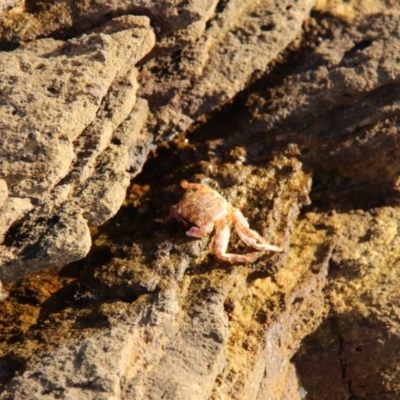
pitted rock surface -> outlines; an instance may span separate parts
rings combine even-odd
[[[103,26],[104,33],[92,33],[64,43],[53,39],[42,39],[14,51],[1,53],[1,131],[7,134],[0,151],[0,176],[7,185],[8,196],[0,210],[3,241],[0,259],[0,279],[8,281],[48,265],[57,265],[81,258],[88,252],[91,243],[88,225],[99,225],[116,213],[122,203],[131,176],[129,170],[135,174],[140,170],[150,148],[151,137],[139,133],[147,115],[147,107],[144,101],[136,102],[137,85],[134,65],[153,47],[154,37],[147,18],[127,16],[109,22]],[[12,224],[12,229],[3,237]],[[3,187],[2,198],[6,192]]]
[[[24,0],[4,0],[0,5],[0,13],[13,10],[11,11],[15,12],[16,10],[21,11],[23,6]]]
[[[277,1],[230,0],[218,3],[217,11],[210,19],[202,36],[194,43],[187,46],[182,50],[160,60],[153,60],[145,64],[141,69],[139,80],[142,84],[140,92],[149,102],[152,116],[145,128],[156,135],[157,139],[170,138],[189,127],[194,121],[231,99],[246,86],[253,74],[263,72],[267,69],[269,63],[277,58],[279,54],[300,34],[302,24],[308,15],[315,0],[302,0],[289,3]]]
[[[317,0],[313,9],[308,1],[220,1],[201,2],[201,11],[192,13],[197,2],[158,2],[161,8],[147,13],[158,36],[156,46],[140,55],[139,90],[134,69],[113,62],[107,71],[92,70],[107,79],[91,91],[104,97],[86,97],[87,91],[73,92],[72,104],[79,110],[79,99],[87,101],[89,123],[71,144],[77,155],[66,175],[42,163],[50,179],[24,189],[31,196],[15,197],[19,177],[0,178],[0,203],[12,218],[2,220],[2,257],[34,258],[33,268],[57,253],[59,262],[68,262],[88,236],[87,224],[102,224],[120,204],[128,180],[127,169],[139,171],[152,145],[149,133],[162,140],[148,158],[141,174],[135,177],[115,218],[92,230],[93,247],[85,259],[59,268],[50,268],[4,284],[9,299],[0,303],[0,398],[136,399],[301,400],[341,399],[388,400],[400,398],[399,335],[399,171],[399,3],[393,0]],[[158,225],[153,220],[165,216],[182,195],[180,180],[207,183],[243,212],[251,226],[269,241],[284,246],[284,253],[264,255],[252,265],[228,265],[217,260],[211,252],[211,238],[191,240],[181,225]],[[26,44],[6,57],[52,45],[45,62],[66,56],[61,50],[81,48],[80,58],[96,55],[90,62],[106,65],[114,41],[125,36],[131,17],[119,18],[100,28],[102,8],[92,10],[82,3],[83,15],[101,15],[99,20],[75,19],[86,36],[63,44],[53,39]],[[75,36],[61,17],[45,31],[27,31],[17,41],[49,35]],[[34,92],[32,96],[63,96],[64,80],[47,81],[50,92]],[[249,251],[233,232],[229,245],[235,253]],[[44,11],[70,3],[33,1]],[[85,52],[78,44],[93,38],[97,52]],[[18,64],[13,73],[21,74],[35,63]],[[129,96],[130,89],[146,97],[147,101]],[[34,149],[43,149],[51,142],[48,136]],[[30,104],[20,103],[11,111],[22,111]],[[20,152],[15,164],[28,162]],[[165,25],[159,25],[162,9],[165,13]],[[15,91],[28,90],[5,82]],[[17,268],[16,272],[29,273],[30,268]],[[3,274],[14,271],[9,263]],[[4,149],[19,146],[15,140]],[[87,121],[78,118],[71,126]],[[120,58],[127,60],[126,48]],[[22,250],[17,243],[29,244]],[[0,298],[6,296],[0,285]]]
[[[328,199],[342,202],[341,207],[346,207],[346,201],[356,207],[365,207],[379,205],[385,197],[390,201],[398,192],[400,165],[397,161],[400,155],[399,122],[400,65],[398,55],[400,48],[400,34],[399,12],[394,9],[393,13],[369,15],[355,25],[321,14],[315,14],[321,24],[316,28],[313,21],[305,26],[304,50],[290,74],[285,76],[283,85],[275,85],[268,80],[264,91],[260,83],[246,103],[252,111],[232,133],[232,141],[241,140],[244,134],[269,138],[274,137],[276,143],[296,145],[303,161],[313,169],[318,187],[316,201],[323,203]],[[326,179],[337,186],[334,191],[324,188]]]
[[[92,271],[78,283],[87,289],[85,305],[78,313],[69,307],[56,311],[44,312],[39,319],[47,325],[43,334],[57,331],[65,338],[48,338],[49,347],[29,360],[26,367],[31,373],[11,380],[0,397],[5,400],[9,395],[49,398],[62,394],[64,398],[85,398],[89,399],[130,398],[206,399],[214,396],[228,399],[232,390],[236,390],[236,398],[253,399],[259,392],[264,373],[285,352],[287,341],[294,340],[298,343],[320,318],[319,314],[305,315],[310,303],[306,300],[293,315],[288,309],[282,315],[280,305],[290,304],[299,296],[306,298],[311,291],[317,292],[318,302],[323,300],[322,291],[326,277],[326,262],[317,275],[306,270],[304,265],[291,264],[290,271],[283,271],[282,266],[287,264],[287,253],[268,254],[252,265],[225,268],[212,254],[208,240],[192,241],[185,238],[184,229],[162,226],[155,229],[152,221],[158,208],[149,207],[149,202],[155,201],[167,208],[171,196],[181,196],[177,177],[173,177],[166,189],[157,186],[149,193],[128,196],[126,209],[113,220],[126,233],[121,237],[109,236],[113,244],[107,248],[110,257],[94,270],[89,262],[81,271]],[[226,199],[242,209],[259,231],[288,248],[294,223],[302,206],[308,202],[310,179],[298,161],[290,157],[277,157],[268,166],[236,165],[230,162],[214,170],[215,163],[203,161],[194,165],[196,179],[206,181],[220,191]],[[270,305],[258,304],[256,313],[248,320],[239,313],[251,299],[259,299],[269,295]],[[289,364],[272,378],[276,385],[291,378],[294,370]],[[89,313],[95,314],[92,336],[82,339],[79,332],[90,320]],[[293,338],[290,330],[280,330],[281,318],[289,325],[297,324],[297,335]],[[71,289],[64,293],[67,298],[78,296],[79,287],[72,283]],[[94,252],[101,249],[105,232],[95,239]],[[194,172],[183,168],[178,173],[187,178]],[[278,273],[274,281],[268,279],[270,268]],[[130,210],[133,202],[142,212],[132,214]],[[226,314],[227,303],[232,303],[231,317]],[[263,319],[276,322],[271,325],[259,324]],[[240,187],[240,179],[246,179],[248,187]],[[300,328],[296,322],[300,314],[304,321]],[[237,358],[240,354],[242,369],[238,370]],[[17,360],[28,349],[21,347]],[[227,382],[231,385],[216,385],[216,381]],[[142,227],[140,231],[131,228],[131,224]],[[116,295],[120,300],[107,302]],[[271,343],[266,347],[264,337]],[[316,305],[315,296],[309,299]]]
[[[113,1],[105,0],[83,1],[78,3],[73,0],[60,0],[52,2],[45,2],[38,0],[25,1],[24,7],[17,7],[18,3],[24,2],[8,1],[9,7],[5,6],[0,11],[7,11],[10,6],[14,6],[8,11],[0,16],[0,45],[6,48],[14,47],[21,43],[31,41],[41,37],[56,37],[60,39],[66,39],[79,35],[104,23],[110,19],[124,15],[134,15],[147,16],[152,22],[157,38],[157,42],[152,55],[168,54],[197,39],[201,34],[218,1],[214,0],[195,0],[191,1],[171,0],[119,0]]]
[[[9,133],[0,165],[10,193],[10,203],[4,208],[2,221],[3,249],[0,259],[0,280],[10,280],[49,265],[55,265],[82,258],[90,247],[89,233],[84,223],[93,226],[102,224],[116,212],[122,201],[129,177],[121,165],[113,163],[111,156],[128,162],[132,171],[139,172],[150,149],[153,138],[170,137],[177,133],[175,122],[183,129],[203,114],[224,103],[241,90],[254,72],[263,71],[271,60],[296,36],[313,2],[309,0],[303,0],[285,8],[278,4],[233,1],[220,4],[214,1],[184,3],[162,2],[151,8],[150,2],[106,4],[99,2],[97,8],[84,4],[76,11],[74,4],[61,1],[53,4],[33,3],[22,13],[15,11],[3,16],[6,22],[1,33],[4,40],[11,46],[14,35],[17,42],[55,33],[64,24],[65,33],[72,27],[86,31],[87,35],[69,40],[65,43],[52,39],[40,39],[3,55],[3,93],[8,94],[4,102],[2,128]],[[133,108],[137,92],[136,71],[130,66],[141,59],[143,63],[141,74],[141,95],[149,101],[150,123],[146,122],[144,102],[137,110],[137,116],[121,125]],[[61,257],[54,248],[45,249],[53,239],[57,241],[57,249],[62,250],[61,236],[56,239],[67,215],[71,218],[71,228],[62,232],[78,231],[73,246],[66,240],[66,253]],[[169,93],[174,85],[185,86],[189,81],[191,88],[183,102],[185,110],[169,119],[171,110],[177,110],[175,97],[165,99],[165,92]],[[155,44],[145,17],[120,16],[96,28],[105,17],[137,10],[149,15],[158,36]],[[69,8],[75,23],[56,18],[41,31],[48,11],[66,12]],[[180,73],[176,73],[175,56],[157,57],[184,46],[180,59]],[[126,131],[127,124],[134,125],[135,118],[138,127],[132,134],[140,140],[118,138]],[[132,23],[142,25],[133,29],[133,39],[128,38]],[[170,64],[167,69],[152,68],[155,62],[161,65]],[[20,29],[25,19],[30,22],[28,30]],[[163,126],[153,123],[160,118],[167,123]],[[169,104],[161,111],[159,105],[165,101]],[[7,25],[20,18],[21,24]],[[208,103],[203,107],[198,103],[204,100]],[[31,37],[29,28],[36,33]],[[63,214],[57,215],[59,207]]]

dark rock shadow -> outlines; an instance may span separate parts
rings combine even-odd
[[[9,381],[17,374],[22,374],[24,371],[26,363],[25,360],[13,354],[6,354],[0,358],[0,394],[3,386]]]
[[[300,348],[292,359],[297,371],[301,384],[307,392],[307,400],[329,400],[370,399],[391,400],[396,398],[398,380],[387,380],[384,376],[393,376],[393,371],[398,371],[400,348],[400,336],[388,331],[379,320],[371,316],[367,318],[359,314],[350,313],[328,317],[319,327],[316,331],[304,339]]]

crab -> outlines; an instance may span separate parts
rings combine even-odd
[[[156,222],[163,223],[167,223],[175,219],[186,227],[190,227],[186,234],[191,237],[198,238],[203,238],[211,234],[215,227],[215,234],[212,246],[213,253],[221,260],[231,263],[249,263],[255,261],[260,255],[260,251],[267,250],[277,252],[283,251],[282,247],[269,244],[260,234],[250,228],[248,222],[241,212],[224,199],[220,194],[205,184],[190,183],[182,180],[181,185],[183,189],[190,190],[181,201],[170,208],[170,213],[165,219],[157,219]],[[241,239],[249,246],[259,251],[245,254],[237,254],[227,253],[227,249],[230,236],[230,226],[232,222]]]

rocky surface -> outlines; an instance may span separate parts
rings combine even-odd
[[[317,43],[306,43],[309,47],[301,56],[305,58],[284,81],[285,92],[278,86],[258,95],[254,93],[248,104],[254,112],[241,130],[234,134],[240,138],[242,131],[250,132],[255,135],[273,133],[276,139],[284,144],[290,142],[297,146],[304,162],[316,171],[314,184],[324,185],[323,181],[330,177],[329,183],[336,186],[334,191],[329,186],[329,194],[318,187],[319,196],[330,197],[342,196],[341,202],[348,200],[352,207],[367,207],[380,203],[385,196],[390,197],[397,184],[397,178],[400,172],[399,165],[395,160],[400,150],[398,130],[400,67],[398,56],[400,45],[398,11],[390,15],[375,14],[367,17],[358,24],[352,25],[333,20],[325,15],[319,15],[321,25]],[[306,30],[313,30],[312,21]],[[327,199],[319,198],[320,203]]]
[[[0,44],[7,48],[12,48],[23,42],[31,41],[39,37],[55,37],[61,39],[70,38],[79,35],[104,23],[113,18],[125,15],[144,15],[150,18],[158,39],[154,49],[152,49],[154,54],[166,54],[183,46],[197,39],[202,32],[208,19],[216,6],[217,0],[195,0],[191,1],[171,0],[160,0],[156,2],[149,0],[121,0],[111,1],[105,0],[83,1],[78,3],[72,0],[59,0],[50,2],[38,0],[26,0],[24,1],[6,1],[7,5],[3,9],[9,12],[0,15]]]
[[[79,6],[74,2],[43,3],[34,1],[25,3],[25,13],[16,8],[4,13],[0,41],[6,49],[18,43],[49,35],[65,38],[84,31],[88,35],[70,39],[66,43],[52,39],[39,39],[12,51],[2,53],[2,90],[4,95],[1,128],[7,134],[6,145],[1,149],[0,175],[7,183],[10,194],[8,203],[2,208],[1,229],[0,281],[9,281],[47,266],[71,262],[86,255],[91,245],[88,227],[99,225],[114,215],[122,202],[129,179],[128,168],[135,172],[140,170],[151,147],[151,141],[174,136],[205,113],[229,100],[245,86],[252,74],[266,69],[269,62],[292,41],[300,31],[302,22],[307,16],[313,1],[303,0],[287,6],[254,2],[233,1],[217,5],[215,1],[157,3],[156,8],[149,2],[85,3]],[[141,60],[143,64],[140,73],[140,96],[148,100],[150,118],[146,121],[144,102],[135,112],[136,116],[120,126],[132,111],[136,98],[136,71],[131,65]],[[114,16],[130,12],[147,14],[157,34],[156,43],[146,17],[119,16],[102,25],[97,25]],[[175,85],[187,87],[183,93],[175,93]],[[176,60],[176,51],[183,46],[184,50]],[[45,109],[39,120],[36,112]],[[124,133],[135,139],[119,137]],[[125,163],[118,164],[117,159],[124,159]],[[23,128],[25,137],[19,134]]]
[[[14,12],[18,12],[22,11],[22,7],[24,3],[24,1],[22,0],[4,0],[0,5],[0,13],[12,11]]]
[[[104,66],[104,45],[122,52],[125,60],[131,57],[118,40],[136,29],[135,40],[152,34],[132,16],[112,20],[104,26],[90,25],[89,35],[68,40],[65,45],[49,37],[4,54],[7,60],[35,54],[50,44],[54,49],[45,61],[51,69],[53,63],[94,38],[97,53],[78,52],[77,56],[94,62],[92,82],[104,82],[102,96],[86,96],[84,91],[65,107],[63,85],[45,85],[58,90],[40,126],[50,125],[53,110],[58,110],[56,126],[66,120],[73,127],[85,126],[83,131],[68,129],[72,150],[71,167],[41,163],[40,154],[29,165],[32,171],[44,169],[47,179],[32,183],[31,172],[0,175],[0,205],[19,216],[3,220],[3,258],[12,253],[24,261],[37,258],[31,269],[10,264],[2,268],[10,298],[0,304],[0,399],[76,399],[304,399],[399,399],[399,340],[398,279],[399,240],[398,179],[400,171],[398,120],[400,9],[396,1],[317,1],[312,11],[310,2],[256,2],[203,2],[201,17],[185,20],[186,26],[159,32],[154,50],[140,48],[139,76],[125,64]],[[284,246],[282,254],[264,254],[252,265],[229,265],[217,260],[210,251],[210,238],[195,240],[185,237],[185,228],[177,224],[159,225],[153,219],[162,218],[184,193],[178,184],[182,179],[209,184],[243,212],[253,227],[272,243]],[[104,225],[91,229],[92,247],[88,257],[62,267],[43,270],[14,281],[15,273],[37,272],[46,256],[58,253],[64,263],[86,234],[88,225]],[[30,103],[16,103],[13,107],[26,124],[35,122]],[[126,170],[139,171],[147,158],[142,171],[132,182],[118,215],[107,221],[121,204],[129,178]],[[69,109],[81,107],[81,100],[92,113],[70,121]],[[234,253],[249,251],[234,233],[229,244]],[[45,138],[37,149],[52,149],[57,131]],[[0,150],[10,152],[22,145],[14,139]],[[36,244],[18,253],[17,239]],[[31,93],[39,97],[40,75],[38,71]],[[14,168],[24,164],[26,155],[18,152]],[[50,237],[76,239],[68,243],[51,241]],[[147,13],[156,27],[157,11]],[[129,89],[147,99],[132,99]],[[70,226],[82,231],[62,235]],[[147,157],[154,139],[158,147]],[[184,2],[186,9],[200,3]],[[90,94],[103,87],[91,85]],[[24,70],[17,70],[23,83]],[[25,215],[19,224],[12,221]]]
[[[266,71],[271,61],[276,59],[281,52],[299,35],[303,21],[308,15],[315,0],[301,0],[288,3],[277,1],[270,2],[233,0],[219,2],[216,12],[208,22],[207,27],[202,36],[193,44],[160,60],[155,59],[142,66],[139,80],[142,84],[140,94],[149,101],[151,113],[146,129],[158,138],[170,138],[186,129],[194,122],[217,107],[226,102],[243,89],[254,74]]]
[[[347,399],[351,398],[370,399],[393,399],[398,397],[398,378],[399,374],[398,357],[400,340],[398,328],[399,320],[398,284],[400,271],[398,267],[399,249],[399,210],[392,207],[382,207],[365,212],[360,210],[349,214],[319,215],[312,213],[307,214],[301,223],[302,229],[307,231],[315,239],[331,231],[339,232],[338,241],[330,263],[329,283],[325,289],[330,308],[329,317],[304,342],[300,350],[293,359],[302,382],[309,392],[307,399]],[[317,219],[319,228],[315,229]]]
[[[262,381],[263,371],[272,358],[267,356],[270,351],[276,359],[286,349],[285,343],[275,349],[281,317],[294,324],[292,316],[280,313],[298,296],[306,298],[310,290],[321,291],[326,273],[326,266],[312,283],[302,275],[312,273],[301,268],[291,273],[280,269],[287,259],[287,254],[270,255],[251,266],[230,267],[216,260],[209,252],[209,240],[187,241],[184,230],[166,226],[157,227],[152,221],[157,208],[149,206],[156,201],[162,213],[167,212],[169,202],[180,197],[183,191],[172,181],[165,192],[161,186],[149,192],[137,191],[128,198],[128,205],[136,204],[137,213],[129,206],[114,219],[124,234],[120,238],[111,234],[104,246],[106,231],[96,234],[91,257],[94,262],[103,251],[109,255],[97,269],[88,263],[89,274],[72,283],[64,300],[76,296],[79,284],[86,286],[87,304],[79,311],[68,308],[53,310],[51,305],[39,318],[43,337],[55,329],[67,339],[54,344],[55,348],[32,358],[25,367],[33,373],[14,379],[0,396],[23,396],[29,386],[29,396],[76,398],[168,398],[181,399],[226,396],[237,392],[238,398],[254,398]],[[245,212],[254,226],[273,242],[281,241],[288,249],[292,224],[299,211],[299,206],[308,200],[310,181],[296,160],[280,158],[274,160],[268,168],[227,163],[215,172],[205,160],[183,172],[179,179],[191,176],[197,170],[197,179],[225,187],[219,191],[241,209],[255,201],[259,203],[258,209]],[[246,308],[248,298],[259,298],[259,308],[253,316],[244,317],[239,310]],[[95,314],[93,335],[79,339],[82,329],[88,322],[88,314]],[[310,324],[305,323],[298,333],[296,341],[310,331],[317,316],[312,316]],[[14,356],[19,360],[35,339],[31,336]],[[238,368],[238,361],[249,375],[248,385],[243,386],[243,374]],[[248,178],[250,188],[239,190],[238,183],[241,178]],[[266,279],[271,272],[282,270],[277,282]],[[231,385],[215,386],[216,379],[223,382],[229,374]],[[307,315],[307,301],[297,310]],[[261,299],[266,295],[272,302],[267,307]],[[276,372],[277,385],[286,379]],[[270,346],[265,346],[264,336],[269,335]],[[239,357],[239,351],[249,355],[248,359]],[[132,230],[132,224],[142,227],[141,231]],[[107,346],[102,361],[98,357]],[[274,322],[271,327],[266,321]]]
[[[136,102],[137,85],[135,64],[152,48],[154,37],[147,18],[127,16],[114,19],[91,34],[64,42],[48,39],[42,39],[10,52],[1,52],[1,130],[6,136],[1,149],[0,176],[7,185],[2,191],[3,203],[0,212],[2,243],[0,257],[0,280],[7,281],[50,265],[57,265],[81,258],[87,254],[91,244],[89,226],[99,225],[115,214],[123,201],[130,178],[129,169],[135,174],[140,170],[151,146],[151,138],[140,132],[147,115],[147,105],[142,101]]]

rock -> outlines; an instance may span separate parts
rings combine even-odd
[[[0,210],[1,219],[0,224],[0,237],[4,243],[4,241],[6,232],[9,230],[12,224],[20,219],[30,211],[34,208],[29,198],[25,198],[9,197],[3,206]]]
[[[9,380],[0,397],[21,396],[51,398],[61,395],[65,398],[169,398],[173,399],[202,398],[229,398],[233,392],[237,398],[250,399],[263,393],[271,393],[271,388],[260,389],[266,367],[278,386],[293,378],[293,371],[289,364],[282,369],[275,359],[293,354],[293,350],[287,353],[287,342],[298,341],[315,326],[321,315],[308,313],[311,301],[315,306],[316,292],[323,302],[322,290],[327,272],[325,261],[318,275],[306,270],[307,265],[292,265],[285,272],[281,267],[286,264],[287,255],[281,254],[262,258],[253,265],[226,268],[210,253],[208,239],[194,242],[185,238],[184,230],[160,226],[155,240],[151,221],[156,209],[146,206],[149,201],[156,201],[168,208],[170,195],[180,196],[175,183],[166,192],[160,187],[133,200],[144,215],[118,215],[114,221],[126,234],[110,247],[110,261],[93,270],[89,263],[81,271],[92,269],[93,275],[79,280],[79,287],[86,286],[87,307],[54,311],[40,316],[37,324],[49,327],[43,333],[51,345],[31,358],[24,367],[31,372]],[[213,161],[197,163],[196,178],[215,186],[218,182],[225,197],[241,209],[265,236],[274,242],[281,240],[288,249],[292,225],[302,204],[307,201],[311,181],[294,158],[277,157],[267,168],[226,163],[218,169]],[[93,334],[84,339],[77,332],[89,323],[88,312],[95,314]],[[296,334],[292,335],[292,329],[281,329],[281,317],[289,325],[296,324]],[[249,320],[245,310],[250,303],[258,309]],[[142,219],[149,221],[139,232],[131,229]],[[80,289],[75,286],[65,297],[78,298]],[[69,331],[65,341],[49,332]],[[20,346],[12,360],[18,359],[28,349]],[[237,186],[240,179],[246,179],[247,188]],[[93,248],[94,263],[101,240]],[[270,298],[270,306],[265,305],[261,298]],[[11,359],[3,365],[3,370],[10,367]],[[119,301],[107,302],[117,294]],[[294,302],[299,303],[295,309],[288,307]],[[270,270],[278,271],[273,280]],[[237,239],[230,242],[237,248]],[[302,326],[297,325],[301,314]],[[134,239],[134,245],[125,246]],[[179,287],[186,287],[184,294]]]
[[[5,300],[8,297],[9,293],[5,290],[4,289],[2,284],[0,282],[0,302]]]
[[[196,0],[188,2],[184,2],[177,0],[160,0],[156,2],[149,0],[135,0],[131,1],[119,0],[115,1],[99,0],[78,3],[71,0],[62,0],[55,2],[29,2],[24,12],[16,12],[12,10],[0,16],[0,45],[4,48],[13,48],[22,43],[49,36],[61,39],[67,39],[79,35],[104,23],[113,18],[125,15],[145,15],[150,19],[157,34],[157,44],[152,54],[166,54],[196,40],[202,32],[208,19],[217,4],[217,0]],[[0,12],[8,9],[0,8]]]
[[[3,0],[3,1],[0,5],[0,13],[8,11],[13,11],[13,12],[22,10],[22,8],[24,1],[22,0]]]
[[[400,170],[400,165],[397,161],[400,151],[398,114],[399,110],[400,70],[397,54],[400,49],[399,25],[398,12],[391,15],[372,15],[354,26],[321,15],[319,21],[324,30],[324,35],[333,39],[318,40],[318,32],[310,26],[310,36],[306,38],[306,49],[302,59],[281,86],[271,87],[265,92],[258,87],[259,96],[254,93],[248,105],[253,110],[252,115],[245,120],[237,133],[239,139],[245,131],[257,136],[261,131],[266,136],[273,134],[278,142],[285,144],[289,142],[295,144],[301,154],[301,159],[315,171],[314,179],[317,185],[328,179],[335,180],[337,186],[334,191],[318,189],[320,197],[313,200],[324,203],[327,197],[341,201],[344,208],[347,201],[357,207],[376,206],[384,197],[391,198],[397,191],[397,180]]]
[[[185,130],[199,118],[230,100],[247,85],[253,74],[265,71],[269,63],[273,60],[300,34],[303,21],[307,18],[314,0],[302,0],[289,4],[284,3],[231,0],[219,5],[216,12],[207,24],[207,28],[197,42],[187,46],[180,53],[175,53],[161,60],[153,60],[142,67],[139,81],[143,84],[139,93],[149,101],[151,113],[147,129],[159,139],[172,137]]]
[[[398,233],[400,217],[399,210],[391,207],[384,207],[366,212],[359,212],[348,214],[336,214],[322,217],[313,213],[308,214],[302,224],[303,231],[313,232],[313,237],[325,235],[330,236],[329,231],[338,231],[337,245],[330,262],[330,279],[325,291],[330,310],[329,316],[304,342],[294,358],[297,371],[310,399],[347,399],[352,397],[389,399],[398,393],[397,385],[398,363],[396,355],[400,344],[398,329],[399,308],[397,304],[399,271],[396,267],[399,254],[399,240]],[[321,228],[319,234],[314,227],[316,217]]]
[[[79,205],[83,211],[83,215],[90,226],[99,226],[112,217],[120,207],[126,195],[126,190],[130,182],[130,178],[135,176],[140,172],[149,152],[152,147],[151,137],[145,133],[142,133],[141,130],[147,117],[148,109],[147,102],[139,98],[135,106],[125,121],[116,129],[109,145],[97,158],[93,173],[79,189]],[[129,173],[127,173],[127,167],[129,167]]]
[[[3,207],[8,197],[8,190],[6,181],[2,180],[0,180],[0,208]]]
[[[50,39],[43,39],[8,53],[2,53],[2,93],[7,94],[3,99],[1,113],[1,130],[7,133],[7,139],[1,149],[0,168],[1,177],[7,184],[10,201],[0,209],[4,232],[12,224],[12,228],[2,244],[8,248],[0,255],[0,280],[8,281],[50,265],[58,265],[84,257],[91,245],[88,223],[93,226],[102,223],[116,213],[124,199],[130,176],[129,171],[133,161],[135,173],[139,172],[150,149],[151,137],[139,133],[147,112],[142,100],[135,109],[137,84],[134,65],[153,46],[154,38],[147,17],[124,16],[105,24],[101,34],[101,28],[94,33],[64,43]],[[129,155],[133,150],[137,156],[135,161],[129,160]],[[138,146],[142,151],[134,150],[130,146]],[[31,201],[35,205],[31,211]]]
[[[9,78],[2,91],[9,95],[4,110],[9,119],[4,119],[3,128],[9,131],[8,145],[2,150],[4,157],[0,164],[3,176],[7,178],[10,195],[29,198],[37,205],[29,214],[21,210],[18,215],[8,215],[3,232],[12,227],[3,244],[3,254],[0,258],[0,279],[10,280],[48,265],[56,265],[68,259],[65,255],[59,258],[51,251],[52,257],[44,257],[45,248],[39,242],[50,243],[44,237],[47,225],[58,219],[57,210],[65,201],[75,202],[89,225],[100,225],[114,215],[122,202],[129,177],[124,166],[113,163],[109,157],[126,159],[122,153],[128,149],[127,139],[112,138],[113,133],[133,108],[136,98],[133,94],[137,88],[135,71],[130,64],[141,60],[154,44],[144,18],[121,16],[87,32],[88,36],[70,40],[64,45],[52,39],[42,39],[4,55],[4,75]],[[229,3],[223,10],[219,9],[205,36],[187,49],[185,55],[198,56],[195,75],[200,77],[198,68],[208,56],[204,52],[212,42],[217,53],[211,57],[219,64],[204,72],[214,76],[223,93],[207,110],[224,102],[244,87],[245,82],[254,71],[265,68],[269,60],[291,40],[280,28],[292,31],[291,24],[298,26],[310,8],[310,0],[284,10],[284,19],[280,18],[278,9],[250,4]],[[156,28],[158,19],[167,10],[168,18],[164,18],[157,49],[148,57],[155,57],[163,46],[177,48],[170,36],[178,31],[183,43],[192,43],[197,36],[188,36],[188,31],[195,30],[200,34],[216,5],[215,1],[184,4],[182,10],[169,9],[170,3],[147,9]],[[140,150],[134,168],[139,173],[149,150],[154,130],[147,126],[141,134],[140,143],[135,144]],[[230,33],[225,32],[239,14],[237,25],[244,24],[249,35],[261,23],[258,39],[244,45],[234,33],[240,34],[242,28]],[[246,64],[232,68],[230,76],[222,79],[228,58],[235,52],[239,60],[239,49],[247,52]],[[70,262],[87,253],[91,242],[76,240],[81,245],[71,253]],[[144,80],[142,70],[143,95],[151,99],[155,94],[149,95],[148,90],[164,87],[151,79]],[[186,59],[182,57],[180,83],[193,73]],[[137,24],[133,33],[135,37],[134,48],[125,49],[121,44],[126,42],[133,25]],[[259,44],[265,40],[271,58],[261,59],[258,54]],[[28,137],[29,145],[16,134],[23,121]],[[42,5],[34,12],[22,13],[27,18],[43,14],[46,6]],[[37,122],[34,111],[42,107],[47,111],[43,118]],[[93,21],[100,21],[105,10],[114,15],[106,5]],[[39,248],[43,255],[31,261],[33,250]],[[95,11],[83,7],[80,15],[84,18]],[[30,146],[40,157],[20,151]],[[144,64],[144,70],[151,72],[152,60]],[[152,115],[158,114],[157,107],[152,102],[150,109]],[[248,13],[262,16],[254,21],[248,17]],[[17,64],[22,64],[20,75],[14,73]],[[120,61],[105,57],[109,51]],[[209,86],[199,83],[198,90],[206,90]],[[141,115],[136,135],[145,119]],[[86,85],[86,96],[82,95],[81,85]],[[90,27],[81,21],[80,30]],[[16,80],[22,84],[22,90],[14,85]],[[36,34],[44,36],[40,29],[36,26]],[[163,128],[157,129],[157,136],[162,135]],[[22,17],[12,14],[9,20]],[[127,151],[135,155],[136,148]],[[86,70],[81,63],[88,63]],[[105,150],[111,141],[111,149]],[[202,114],[197,113],[191,121]],[[48,32],[54,29],[47,25]],[[118,12],[125,10],[126,4]],[[23,104],[28,97],[29,103]],[[88,238],[88,232],[82,236]]]
[[[149,100],[135,100],[136,73],[127,64],[114,63],[121,67],[110,79],[83,132],[72,142],[78,156],[65,176],[46,193],[49,182],[29,188],[37,191],[27,199],[25,217],[5,227],[2,257],[37,255],[30,270],[27,263],[2,266],[3,274],[35,272],[49,255],[80,257],[81,242],[72,240],[75,229],[86,239],[87,222],[104,225],[91,229],[94,244],[86,258],[62,267],[45,270],[5,283],[0,296],[10,295],[0,306],[0,399],[29,398],[100,399],[104,398],[225,399],[399,399],[397,349],[399,345],[398,274],[400,215],[398,209],[399,164],[398,119],[398,86],[399,6],[394,1],[336,2],[319,0],[309,16],[307,2],[286,3],[275,8],[268,2],[208,2],[204,18],[184,23],[158,39],[159,46],[146,55],[142,46],[138,91]],[[153,219],[162,218],[184,193],[178,184],[182,179],[209,184],[243,212],[251,225],[270,242],[285,247],[281,254],[264,253],[252,265],[230,265],[217,260],[211,252],[210,239],[195,240],[187,237],[183,225],[157,225]],[[94,37],[111,44],[130,30],[130,16],[97,28],[91,25],[85,40]],[[128,189],[125,201],[116,216],[106,223],[121,200],[129,175],[142,170]],[[0,190],[3,209],[11,199],[19,199],[5,177],[7,189]],[[229,243],[230,251],[238,253],[249,251],[234,232]],[[159,143],[142,165],[152,147],[151,132],[159,139],[173,139]],[[197,42],[193,40],[208,18],[205,30]],[[269,40],[266,44],[259,37],[261,26]],[[17,242],[29,244],[17,254]],[[52,180],[56,171],[45,165]],[[182,45],[182,49],[166,56],[168,52]],[[263,49],[265,60],[255,57]],[[26,44],[29,51],[40,44]],[[57,50],[58,42],[48,39]],[[195,2],[181,3],[190,8]]]

